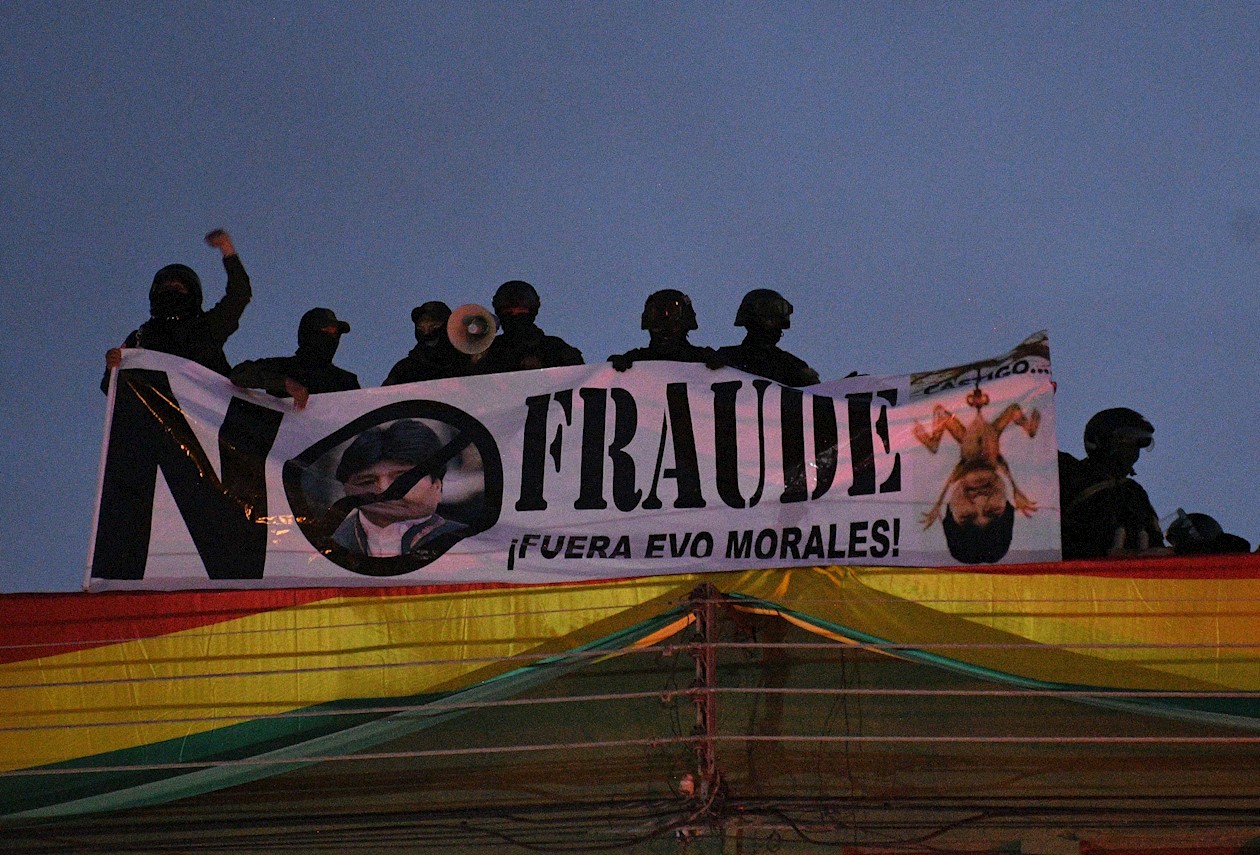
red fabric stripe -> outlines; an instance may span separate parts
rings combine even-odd
[[[377,587],[255,589],[224,591],[142,591],[88,593],[0,594],[0,663],[19,661],[206,626],[270,610],[293,607],[331,598],[367,597],[386,598],[453,592],[548,586],[495,583]],[[1117,559],[1011,565],[923,568],[928,571],[1013,575],[1055,575],[1153,579],[1227,579],[1260,578],[1260,553],[1235,555]],[[616,584],[619,580],[592,580],[562,585]]]
[[[946,572],[965,572],[986,574],[1091,576],[1121,578],[1166,579],[1227,579],[1260,578],[1260,553],[1199,556],[1171,556],[1123,559],[1101,559],[1043,563],[930,568]]]
[[[466,584],[386,587],[300,588],[212,591],[142,591],[83,593],[33,593],[0,595],[0,663],[14,662],[166,634],[227,621],[270,610],[288,608],[332,598],[365,597],[385,598],[522,586],[501,584]]]

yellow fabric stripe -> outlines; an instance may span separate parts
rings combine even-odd
[[[501,674],[528,663],[501,659],[517,655],[563,652],[656,615],[683,600],[696,583],[694,577],[676,576],[621,581],[608,584],[374,598],[358,596],[322,601],[165,635],[0,666],[0,771],[27,768],[190,735],[250,719],[344,699],[385,698],[450,690]]]
[[[631,626],[684,602],[689,592],[703,581],[723,592],[746,594],[866,635],[924,648],[943,657],[1030,679],[1131,689],[1260,691],[1255,649],[1230,646],[1260,643],[1260,579],[1130,579],[1089,576],[981,574],[918,568],[826,567],[627,579],[598,584],[379,597],[352,596],[283,609],[167,635],[0,666],[0,770],[27,768],[189,735],[262,716],[345,699],[396,697],[456,689],[525,665],[502,657],[563,652]],[[1143,647],[1081,648],[1098,644],[1147,645]]]
[[[946,656],[1040,680],[1107,685],[1118,688],[1179,690],[1207,689],[1260,691],[1260,579],[1115,578],[1098,576],[985,574],[900,568],[865,568],[860,575],[861,588],[896,602],[921,604],[923,622],[896,639],[900,641],[965,641],[932,636],[951,623],[959,622],[999,632],[1009,642],[1029,641],[1034,644],[1019,649],[939,651]],[[886,605],[869,602],[862,611],[886,611]],[[1095,663],[1083,673],[1083,658]],[[984,644],[983,633],[973,640]]]

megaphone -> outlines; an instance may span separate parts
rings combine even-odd
[[[478,304],[466,304],[455,309],[447,321],[447,335],[452,344],[457,350],[470,355],[480,354],[490,347],[497,332],[497,325],[494,314],[488,309]]]

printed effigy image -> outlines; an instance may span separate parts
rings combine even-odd
[[[332,561],[358,573],[377,576],[400,575],[433,562],[460,541],[492,526],[497,519],[502,488],[501,464],[492,437],[477,421],[454,408],[432,402],[415,401],[405,404],[418,415],[427,410],[432,417],[389,418],[400,413],[396,405],[363,416],[285,463],[284,482],[297,522],[307,539]]]

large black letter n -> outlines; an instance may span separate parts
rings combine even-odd
[[[218,435],[222,478],[216,475],[205,452],[178,407],[165,372],[127,368],[119,373],[92,563],[92,577],[106,579],[142,579],[147,561],[157,473],[160,467],[210,579],[262,579],[267,545],[265,458],[275,440],[283,414],[233,397]]]

